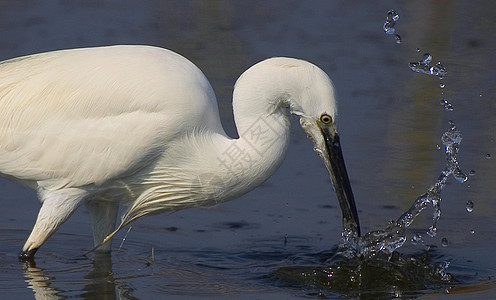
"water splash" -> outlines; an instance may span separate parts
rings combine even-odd
[[[432,289],[434,287],[442,288],[453,282],[453,276],[446,271],[450,264],[447,260],[435,263],[431,261],[431,256],[428,252],[421,255],[407,255],[394,252],[390,254],[380,253],[372,258],[365,257],[361,259],[351,258],[344,258],[338,254],[332,255],[326,259],[326,253],[321,253],[314,257],[320,261],[310,260],[305,265],[280,267],[268,277],[275,280],[279,286],[286,286],[294,289],[299,287],[313,298],[324,295],[326,290],[343,293],[345,298],[362,299],[383,299],[402,298],[424,289],[428,286]],[[323,260],[327,266],[321,266]],[[312,290],[316,291],[309,294]]]
[[[453,276],[445,271],[450,265],[450,263],[449,261],[445,261],[438,264],[438,265],[435,269],[435,273],[439,275],[441,280],[447,282],[451,280]]]
[[[443,97],[444,93],[445,84],[442,80],[447,74],[446,68],[439,62],[434,65],[435,66],[431,65],[432,59],[432,55],[429,53],[424,53],[422,60],[417,62],[413,62],[409,63],[410,69],[416,72],[425,74],[430,75],[436,76],[440,79],[439,87],[441,91],[441,97]],[[444,107],[445,111],[450,112],[454,110],[454,105],[447,100],[443,98],[440,103]],[[417,48],[416,51],[420,53],[420,48]]]
[[[395,28],[396,22],[399,18],[399,15],[393,10],[389,10],[387,13],[386,20],[383,26],[384,32],[391,35],[395,33]]]
[[[425,53],[422,60],[415,62],[410,62],[409,65],[410,69],[416,72],[422,73],[424,74],[438,76],[440,79],[447,75],[447,72],[445,67],[439,62],[437,63],[433,66],[430,64],[432,60],[432,56],[428,53]]]
[[[383,230],[372,231],[359,238],[355,236],[350,232],[345,231],[342,235],[341,246],[343,250],[342,254],[346,257],[371,257],[379,253],[390,253],[402,246],[407,240],[405,230],[426,207],[432,205],[433,209],[432,224],[426,233],[430,236],[435,236],[437,233],[437,223],[441,215],[441,192],[451,174],[457,181],[461,183],[465,182],[468,178],[459,167],[457,156],[462,138],[461,134],[452,121],[449,121],[450,128],[443,134],[441,139],[445,148],[446,160],[446,166],[439,176],[436,182],[430,186],[426,193],[418,197],[410,208],[395,221],[391,221],[387,227]],[[418,243],[421,239],[421,235],[416,235],[412,240]]]

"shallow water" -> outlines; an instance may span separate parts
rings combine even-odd
[[[210,1],[115,1],[96,1],[0,2],[0,59],[54,49],[113,44],[154,44],[177,51],[189,58],[203,70],[216,90],[226,130],[234,136],[230,102],[233,84],[241,72],[259,60],[272,56],[294,56],[312,61],[324,69],[333,79],[339,94],[341,141],[359,212],[363,232],[385,228],[390,219],[396,219],[435,181],[445,162],[440,137],[452,119],[464,136],[458,160],[470,179],[462,185],[451,177],[443,192],[442,213],[435,238],[425,234],[432,222],[432,208],[428,207],[407,230],[408,242],[393,255],[369,260],[349,260],[339,255],[341,222],[339,208],[324,167],[295,119],[288,156],[278,172],[260,187],[239,199],[210,208],[188,210],[144,218],[119,233],[114,240],[112,257],[82,256],[93,245],[88,213],[82,208],[38,251],[35,266],[18,262],[17,255],[34,222],[39,206],[33,193],[5,180],[0,180],[2,210],[0,220],[0,290],[2,297],[16,299],[102,298],[143,299],[262,299],[368,297],[417,297],[440,298],[447,293],[465,297],[490,297],[496,295],[496,261],[493,256],[496,207],[492,185],[496,178],[496,142],[494,138],[496,43],[494,36],[496,4],[491,1],[376,1],[362,4],[345,1]],[[447,72],[443,79],[410,71],[409,63],[421,60],[424,53],[432,54],[432,66],[440,61]],[[383,27],[387,12],[392,9],[398,14],[394,33],[401,36],[401,43],[392,35],[385,34]],[[439,277],[443,272],[452,276],[447,280]],[[467,201],[472,201],[472,212],[467,211]],[[442,272],[435,268],[450,262]],[[453,109],[444,109],[447,102]]]

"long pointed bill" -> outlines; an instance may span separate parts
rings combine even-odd
[[[358,237],[360,236],[360,228],[358,215],[352,190],[345,164],[340,143],[339,136],[333,126],[324,126],[320,128],[324,137],[327,155],[327,159],[324,158],[325,164],[329,173],[341,208],[343,221],[343,227],[345,232],[348,232]]]
[[[338,134],[333,123],[326,125],[309,117],[300,116],[300,124],[314,144],[314,149],[323,160],[328,171],[341,208],[344,234],[351,237],[360,237],[360,229],[358,216],[355,203],[342,152]]]

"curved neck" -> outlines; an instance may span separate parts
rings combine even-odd
[[[244,119],[245,122],[237,126],[239,138],[235,140],[231,140],[227,143],[227,147],[219,149],[219,161],[221,161],[230,178],[238,178],[232,182],[246,190],[238,191],[244,193],[261,184],[276,171],[285,157],[289,142],[289,121],[282,108],[271,115],[261,114],[256,118]]]
[[[249,191],[262,183],[275,172],[284,159],[289,142],[289,133],[290,123],[287,115],[288,99],[293,96],[290,88],[292,84],[279,78],[265,78],[258,72],[250,73],[250,69],[239,78],[233,93],[233,106],[235,123],[239,135],[239,139],[231,139],[224,135],[213,135],[211,141],[212,145],[210,157],[217,166],[212,166],[210,161],[210,169],[217,170],[215,175],[220,181],[214,180],[210,183],[219,186],[217,195],[220,201],[226,201]],[[277,76],[277,74],[266,74],[272,76]]]
[[[176,194],[177,202],[184,206],[197,205],[205,205],[230,200],[249,191],[262,183],[272,175],[280,165],[285,157],[289,141],[289,129],[290,125],[287,108],[294,112],[298,110],[294,100],[300,98],[308,83],[301,80],[301,70],[293,65],[294,60],[277,59],[269,61],[264,61],[252,67],[242,74],[236,83],[233,94],[233,103],[234,117],[239,137],[238,139],[232,139],[225,134],[208,127],[196,128],[197,132],[190,132],[178,142],[170,145],[165,159],[158,167],[152,180],[161,184],[164,194],[173,191],[188,191],[188,193]],[[167,184],[175,188],[166,189]]]
[[[282,107],[273,113],[268,115],[260,110],[258,114],[253,112],[254,118],[241,118],[242,122],[236,121],[239,139],[231,139],[225,136],[217,136],[211,140],[214,146],[212,154],[216,157],[213,161],[217,164],[215,175],[222,182],[213,181],[212,183],[219,186],[216,193],[218,201],[225,201],[239,196],[249,191],[262,183],[272,175],[280,165],[285,157],[289,142],[289,120]],[[235,119],[240,120],[239,112],[235,114]]]
[[[289,120],[285,112],[285,108],[281,106],[270,114],[265,114],[265,109],[261,109],[257,112],[251,111],[253,117],[248,117],[240,111],[235,112],[235,118],[243,120],[237,126],[239,139],[232,139],[223,132],[219,132],[204,128],[186,135],[176,144],[170,145],[164,160],[157,164],[152,171],[148,173],[149,177],[133,186],[140,191],[133,192],[141,195],[134,202],[129,210],[123,217],[121,223],[115,232],[132,221],[142,216],[174,209],[211,205],[233,199],[246,193],[262,183],[274,173],[284,159],[289,142]],[[245,101],[241,98],[234,98],[232,102]]]

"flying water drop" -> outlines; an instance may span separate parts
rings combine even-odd
[[[421,60],[417,62],[413,62],[409,63],[409,65],[410,69],[416,72],[425,74],[430,75],[438,76],[440,79],[446,76],[447,72],[445,67],[439,62],[434,65],[435,66],[430,65],[431,61],[432,61],[432,57],[429,53],[425,53],[422,60]]]
[[[388,11],[388,18],[391,18],[389,19],[395,22],[399,19],[399,15],[393,10],[389,10],[391,11]]]
[[[412,244],[414,244],[415,245],[423,242],[422,237],[423,236],[419,233],[418,233],[414,235],[411,240]]]
[[[393,10],[391,10],[387,12],[386,20],[383,26],[384,32],[391,35],[395,33],[395,28],[396,22],[399,18],[399,15]]]
[[[431,237],[435,237],[437,234],[438,229],[434,226],[435,225],[431,226],[427,232],[427,234]]]
[[[443,107],[444,107],[445,111],[453,111],[454,109],[453,105],[447,100],[446,99],[442,99],[444,100],[440,100],[442,101],[440,102]]]
[[[457,159],[457,155],[459,150],[459,145],[462,139],[461,133],[456,129],[456,127],[452,121],[449,121],[451,129],[443,134],[442,139],[443,143],[445,146],[446,157],[448,162],[447,170],[446,168],[443,172],[447,172],[448,175],[452,174],[458,182],[462,183],[468,180],[468,178],[459,167]]]
[[[467,212],[471,213],[472,212],[474,208],[474,204],[473,201],[469,200],[466,203],[466,208]]]
[[[445,270],[450,266],[450,262],[449,261],[445,261],[441,263],[440,263],[436,269],[436,273],[439,275],[441,280],[447,282],[449,282],[452,278],[451,274],[447,273]]]
[[[449,243],[447,237],[446,239],[445,237],[441,239],[441,244],[443,247],[447,247]]]
[[[387,21],[384,24],[383,28],[386,34],[394,34],[395,31],[394,26],[395,25],[391,25],[391,23]]]
[[[399,44],[400,44],[402,40],[400,35],[396,34],[395,37],[396,43]]]
[[[432,61],[432,57],[429,53],[425,53],[423,57],[422,63],[426,65],[427,65]]]

